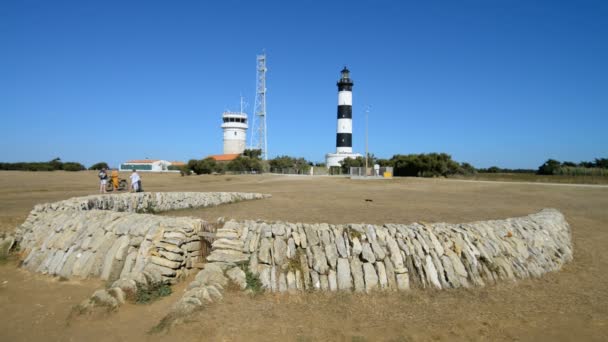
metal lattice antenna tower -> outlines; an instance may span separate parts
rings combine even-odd
[[[266,70],[267,72],[266,63],[266,55],[264,51],[262,54],[257,56],[256,92],[254,111],[252,122],[251,148],[260,149],[262,152],[261,156],[263,160],[268,160],[267,139],[266,112]]]

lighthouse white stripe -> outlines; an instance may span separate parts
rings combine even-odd
[[[337,132],[338,133],[352,133],[352,119],[342,118],[340,119],[338,119]]]
[[[337,147],[337,153],[352,153],[352,147]]]
[[[350,91],[339,91],[338,94],[338,105],[351,105],[352,107],[352,92]]]

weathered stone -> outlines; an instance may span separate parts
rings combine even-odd
[[[311,271],[310,273],[312,285],[312,288],[319,290],[321,289],[321,285],[320,278],[318,273],[314,271]]]
[[[409,290],[410,287],[409,282],[409,278],[407,273],[402,273],[404,274],[396,274],[396,276],[397,288],[400,290]]]
[[[270,287],[271,291],[276,292],[278,289],[278,285],[277,268],[276,266],[272,266],[270,270]]]
[[[228,253],[232,250],[222,250],[218,251],[214,251],[207,257],[207,261],[212,262],[223,262],[228,263],[241,264],[247,262],[249,259],[248,255],[241,252],[233,251],[237,253]]]
[[[352,290],[352,281],[351,276],[350,265],[347,259],[343,258],[339,258],[337,262],[337,285],[340,290]]]
[[[119,287],[113,287],[108,290],[108,292],[111,296],[115,298],[119,305],[120,304],[124,304],[125,302],[125,294],[121,288]]]
[[[438,274],[434,264],[430,255],[426,255],[425,261],[426,261],[425,265],[425,269],[427,277],[428,282],[430,283],[437,288],[440,289],[442,288],[438,278]]]
[[[319,238],[315,229],[310,225],[306,224],[305,226],[304,224],[304,230],[306,234],[306,239],[309,247],[310,246],[315,246],[319,244],[320,242]]]
[[[362,265],[358,258],[353,258],[350,263],[350,268],[353,279],[355,291],[358,292],[363,292],[365,289],[365,284],[363,272]]]
[[[379,261],[375,263],[375,268],[377,273],[378,279],[380,286],[380,288],[384,289],[388,287],[388,281],[384,264],[382,261]]]
[[[325,252],[327,260],[327,261],[331,267],[331,268],[335,269],[336,267],[337,260],[338,256],[336,246],[332,243],[330,244],[325,246]]]
[[[149,256],[149,261],[154,264],[172,269],[178,269],[182,266],[181,262],[177,262],[168,260],[161,257],[155,256]]]
[[[289,238],[287,244],[287,258],[293,258],[296,254],[296,246],[295,241],[293,238]]]
[[[103,306],[111,308],[116,308],[118,305],[118,301],[105,290],[101,289],[94,292],[91,298],[91,300],[95,305],[99,306]]]
[[[285,235],[285,227],[281,224],[274,224],[271,226],[272,234],[276,236],[281,236]]]
[[[0,258],[5,258],[8,256],[9,252],[13,246],[15,241],[14,237],[10,235],[0,238]]]
[[[362,258],[368,262],[373,263],[376,261],[376,258],[369,243],[363,243],[362,246]]]
[[[272,247],[272,243],[270,239],[266,238],[263,238],[261,242],[260,247],[258,251],[258,257],[260,261],[261,262],[267,264],[271,264],[271,260],[272,261],[270,252]]]
[[[326,291],[329,289],[329,283],[328,276],[325,274],[320,274],[319,277],[320,284],[321,288],[321,290]]]
[[[320,274],[325,274],[329,271],[329,267],[327,263],[327,259],[323,251],[322,247],[318,245],[314,245],[311,249],[313,254],[313,269],[316,271]]]
[[[258,267],[259,278],[263,288],[268,289],[272,288],[271,287],[271,281],[270,272],[271,268],[269,265],[261,264]]]
[[[237,267],[235,267],[230,269],[226,272],[226,276],[236,284],[242,289],[245,289],[247,285],[246,276],[244,271]]]
[[[363,263],[363,269],[365,284],[365,289],[368,293],[369,292],[378,288],[378,277],[372,263]]]
[[[372,249],[374,253],[376,260],[382,260],[384,259],[386,255],[383,249],[376,240],[372,240],[370,243]]]
[[[239,240],[233,240],[222,238],[223,239],[219,239],[215,240],[212,244],[213,249],[230,249],[238,251],[242,251],[243,247],[243,241]]]
[[[287,246],[286,242],[282,239],[276,239],[275,238],[273,246],[274,244],[273,256],[275,264],[280,265],[284,263],[286,257],[287,251]]]
[[[286,276],[287,282],[287,287],[289,291],[292,291],[297,289],[298,288],[297,286],[295,273],[293,271],[289,271]]]
[[[203,285],[212,285],[219,284],[224,287],[228,282],[228,279],[224,275],[223,270],[219,266],[212,264],[206,264],[204,269],[197,274],[195,278],[198,281]]]
[[[388,285],[389,290],[390,289],[396,289],[397,287],[394,269],[391,261],[388,257],[384,259],[384,263]]]
[[[279,273],[278,276],[278,290],[279,292],[283,292],[287,291],[287,284],[286,275],[283,273]]]
[[[340,233],[339,233],[335,235],[335,245],[338,253],[341,258],[347,258],[348,256],[347,244],[344,239]]]
[[[328,277],[328,283],[330,292],[331,291],[335,291],[338,289],[336,272],[334,270],[330,270],[327,277]]]
[[[354,256],[359,256],[362,252],[362,246],[358,238],[354,237],[352,240],[353,244],[352,248],[352,252]]]

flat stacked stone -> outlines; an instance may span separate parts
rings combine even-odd
[[[427,223],[373,225],[363,224],[340,225],[250,221],[228,221],[229,228],[220,229],[208,261],[225,263],[231,265],[246,263],[250,271],[258,277],[266,290],[274,292],[309,289],[358,291],[391,290],[407,290],[413,287],[442,289],[486,285],[501,280],[512,280],[541,275],[547,272],[559,270],[563,264],[573,259],[569,225],[557,210],[546,209],[541,212],[524,217],[462,224]]]

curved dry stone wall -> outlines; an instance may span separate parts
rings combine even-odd
[[[173,193],[144,193],[103,195],[80,197],[58,202],[35,206],[24,223],[16,229],[14,240],[18,246],[20,255],[23,259],[23,267],[32,271],[68,278],[77,277],[81,278],[98,277],[114,284],[110,289],[114,299],[103,290],[95,293],[94,298],[103,298],[107,301],[121,302],[125,295],[134,294],[139,287],[154,286],[161,284],[173,284],[188,273],[195,263],[200,261],[203,233],[214,229],[211,225],[203,220],[194,218],[157,216],[143,213],[212,206],[246,200],[261,199],[269,196],[255,193],[207,193],[177,192]]]
[[[572,259],[572,249],[570,228],[563,215],[555,209],[545,209],[537,213],[523,217],[461,224],[435,223],[393,224],[377,225],[355,224],[341,225],[246,221],[240,222],[230,221],[217,231],[212,253],[207,257],[208,264],[188,287],[187,293],[174,305],[173,315],[187,313],[199,306],[222,297],[217,291],[225,286],[228,278],[243,288],[246,270],[258,276],[267,291],[279,292],[307,290],[350,291],[367,292],[380,289],[407,290],[411,288],[433,288],[442,289],[487,285],[497,281],[540,276],[547,272],[559,270],[564,264]]]
[[[168,317],[175,317],[222,298],[222,290],[230,281],[242,289],[247,287],[247,278],[257,277],[265,290],[275,292],[291,292],[313,290],[370,292],[376,290],[407,290],[411,288],[454,288],[487,285],[497,281],[540,276],[547,272],[558,270],[572,258],[570,227],[558,210],[548,209],[524,217],[459,224],[440,223],[386,224],[382,225],[354,224],[339,225],[252,221],[228,221],[218,230],[206,222],[197,218],[156,216],[149,213],[179,209],[211,206],[239,201],[265,198],[270,195],[243,193],[145,193],[90,196],[36,206],[27,219],[16,231],[15,236],[3,237],[3,245],[18,245],[24,266],[28,270],[65,277],[100,277],[112,285],[98,291],[82,305],[115,307],[142,289],[156,288],[163,284],[173,284],[190,272],[199,260],[204,239],[214,239],[205,266],[191,283]]]

